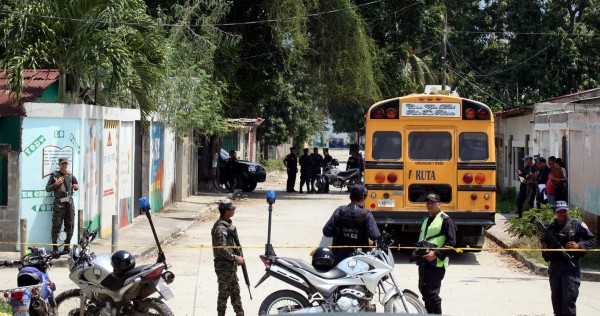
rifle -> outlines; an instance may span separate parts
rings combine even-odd
[[[231,232],[233,236],[236,248],[234,251],[238,256],[244,257],[243,254],[242,247],[239,241],[238,235],[237,234],[237,230],[235,230]],[[244,264],[241,265],[245,281],[247,285],[250,297],[252,301],[252,297],[250,287],[250,283],[246,265],[245,261]]]
[[[431,248],[435,248],[439,247],[435,244],[422,240],[424,241],[419,241],[415,243],[415,246],[420,248],[415,251],[415,252],[414,256],[409,257],[409,262],[411,263],[415,261],[417,265],[430,263],[425,259],[422,257],[426,255],[430,252]]]
[[[534,224],[537,228],[543,232],[542,238],[548,243],[548,249],[562,249],[561,251],[557,251],[557,253],[561,258],[566,260],[570,263],[572,267],[575,267],[574,260],[573,256],[567,252],[555,235],[551,232],[547,230],[547,228],[539,218],[534,214],[530,220],[530,223]],[[552,254],[543,252],[542,255],[547,262],[552,259]]]

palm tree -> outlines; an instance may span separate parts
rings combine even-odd
[[[423,92],[425,85],[430,84],[436,83],[436,77],[430,70],[426,63],[420,58],[416,55],[412,46],[408,51],[408,56],[403,70],[403,74],[409,77],[413,83],[419,88],[418,91]]]
[[[52,68],[60,70],[59,91],[59,100],[64,101],[68,82],[72,93],[78,93],[83,84],[96,83],[96,88],[111,93],[125,90],[133,95],[143,113],[147,113],[155,108],[151,92],[157,87],[161,80],[164,67],[163,39],[154,19],[146,14],[146,7],[143,0],[5,0],[10,10],[7,17],[1,20],[0,29],[3,33],[2,44],[6,50],[0,64],[8,73],[8,84],[15,97],[19,96],[23,87],[23,68]],[[99,79],[98,74],[106,74]]]

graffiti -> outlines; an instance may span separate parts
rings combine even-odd
[[[40,205],[35,205],[30,208],[34,211],[32,212],[52,212],[53,210],[53,204],[42,204]]]
[[[73,161],[73,148],[69,146],[63,147],[51,146],[47,146],[43,148],[42,155],[43,162],[42,175],[42,179],[49,175],[54,171],[59,169],[58,166],[58,159],[61,157],[68,157],[71,162]]]
[[[53,192],[48,192],[44,190],[22,190],[21,193],[21,198],[25,199],[28,198],[37,198],[54,197]]]
[[[39,135],[37,139],[35,140],[28,146],[23,150],[27,156],[29,156],[39,148],[46,140],[44,136],[43,135]]]

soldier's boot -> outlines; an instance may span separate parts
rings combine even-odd
[[[243,311],[241,312],[236,312],[236,316],[244,316],[244,312]]]
[[[69,252],[70,250],[70,244],[69,244],[71,240],[72,236],[72,233],[71,235],[67,235],[65,241],[68,243],[64,244],[63,245],[63,251],[65,252]]]
[[[218,314],[216,315],[221,316],[225,316],[226,315],[225,311],[218,311]]]

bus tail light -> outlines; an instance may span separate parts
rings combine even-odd
[[[481,120],[484,120],[488,118],[488,111],[484,109],[480,109],[477,113],[477,118]]]
[[[371,209],[375,209],[376,207],[375,203],[373,203],[370,205]]]
[[[465,117],[468,119],[475,119],[476,115],[476,111],[472,108],[468,108],[465,112]]]
[[[397,176],[395,172],[392,172],[388,174],[387,177],[388,182],[393,183],[395,183],[397,180]]]
[[[473,201],[477,200],[477,194],[473,193],[472,195],[471,193],[471,200],[473,200]]]
[[[475,182],[478,184],[483,184],[485,181],[485,175],[482,173],[478,173],[480,174],[477,174],[475,178]]]
[[[380,119],[384,117],[384,110],[380,108],[378,109],[376,109],[373,113],[373,117],[377,119]]]
[[[489,210],[490,206],[486,204],[484,207],[486,210]]]
[[[396,118],[397,112],[396,110],[392,108],[388,108],[385,113],[386,113],[386,117],[389,119],[393,119]]]
[[[384,173],[382,172],[378,172],[375,176],[375,181],[378,183],[382,183],[385,181],[385,177],[386,178]]]
[[[473,177],[471,173],[466,173],[463,177],[463,181],[468,184],[472,183],[473,179]]]

